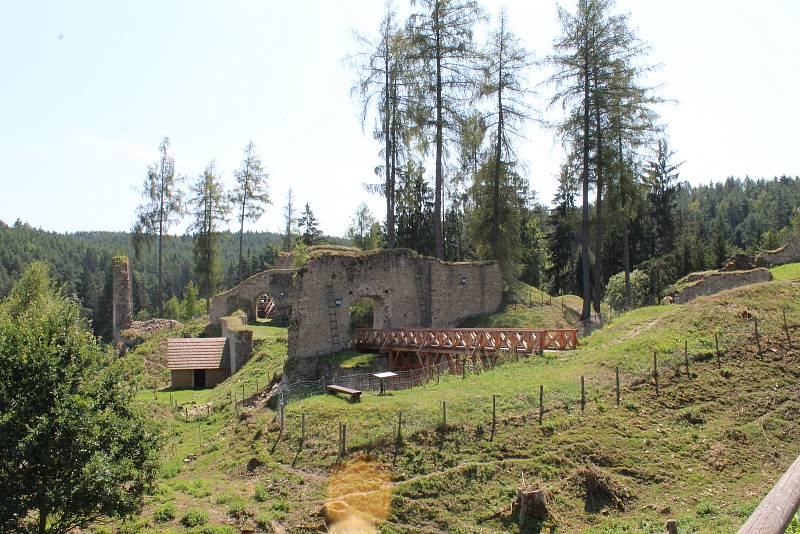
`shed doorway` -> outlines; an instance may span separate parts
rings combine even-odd
[[[206,387],[206,371],[203,369],[195,369],[193,372],[194,376],[193,383],[195,389],[201,389]]]

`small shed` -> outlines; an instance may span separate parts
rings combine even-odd
[[[168,338],[167,366],[171,372],[171,385],[173,389],[199,388],[212,387],[220,383],[230,376],[230,352],[228,340],[224,337],[216,338]]]

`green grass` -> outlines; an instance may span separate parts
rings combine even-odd
[[[773,274],[774,280],[778,281],[785,280],[795,280],[800,279],[800,263],[791,263],[771,268],[770,271]]]
[[[553,496],[552,505],[561,532],[660,532],[666,519],[677,519],[680,532],[734,532],[799,452],[800,360],[781,348],[780,313],[787,307],[790,322],[800,322],[800,284],[773,282],[733,289],[683,305],[646,307],[614,318],[606,327],[581,340],[579,350],[514,361],[465,377],[445,377],[424,386],[380,396],[367,392],[358,405],[324,394],[288,404],[282,434],[273,411],[262,407],[240,420],[229,406],[197,420],[184,422],[171,413],[160,391],[156,405],[147,393],[140,393],[170,430],[169,469],[141,517],[153,524],[152,513],[165,502],[174,502],[178,519],[193,507],[208,511],[210,524],[230,523],[230,511],[252,513],[251,524],[281,523],[291,533],[325,528],[316,512],[328,493],[330,477],[336,470],[338,423],[347,423],[348,456],[389,475],[393,491],[382,532],[507,532],[515,529],[509,506],[520,480],[543,484]],[[588,511],[579,473],[588,465],[628,491],[624,510],[602,505],[598,511]],[[215,400],[282,363],[286,344],[264,343],[263,356],[214,390],[187,393]],[[536,317],[536,306],[511,309],[484,319],[489,324],[519,320],[522,325],[554,317]],[[776,349],[759,358],[755,353],[750,315],[757,315],[764,345]],[[650,373],[653,349],[659,352],[661,396],[656,400]],[[623,389],[621,406],[614,404],[614,369],[620,366]],[[684,376],[682,347],[689,338],[692,378]],[[544,385],[545,424],[538,424],[538,385]],[[723,372],[716,368],[713,333],[720,333]],[[395,449],[397,413],[403,412],[403,447]],[[306,420],[304,451],[297,453],[301,413]],[[498,423],[491,440],[492,395],[496,395]],[[588,405],[580,411],[580,376],[585,378]],[[244,467],[254,457],[264,464],[251,474]],[[442,401],[446,401],[447,427],[442,431]],[[177,519],[163,527],[179,527]]]
[[[512,288],[509,298],[509,302],[504,304],[502,309],[496,313],[472,317],[462,321],[461,327],[496,327],[519,328],[575,328],[579,323],[580,307],[583,301],[578,297],[573,296],[557,297],[551,297],[538,289],[523,283],[519,282]],[[573,307],[577,304],[578,308]]]
[[[363,353],[355,351],[343,351],[337,353],[328,355],[324,357],[329,364],[345,369],[364,368],[369,368],[378,355],[374,353]]]
[[[269,340],[273,341],[279,338],[286,339],[287,333],[287,327],[273,326],[268,323],[250,323],[243,328],[248,329],[253,331],[253,340]]]

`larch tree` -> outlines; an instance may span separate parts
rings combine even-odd
[[[598,143],[597,132],[598,110],[605,97],[600,91],[606,81],[599,76],[610,62],[610,55],[617,51],[613,44],[620,17],[611,16],[609,12],[614,5],[613,0],[578,0],[576,12],[571,13],[559,7],[561,34],[553,44],[554,51],[547,61],[555,70],[548,80],[556,88],[550,105],[560,104],[565,111],[565,118],[558,127],[558,131],[569,151],[577,149],[580,155],[580,176],[582,195],[580,239],[581,237],[581,270],[583,306],[580,319],[585,320],[590,319],[592,298],[590,275],[589,232],[589,192],[593,176],[601,201],[603,183],[592,170],[592,164],[603,151],[602,142]]]
[[[379,37],[376,42],[358,34],[355,39],[363,50],[352,59],[359,78],[351,90],[351,95],[359,98],[362,104],[361,123],[365,124],[371,105],[376,105],[378,118],[374,134],[376,139],[382,142],[383,165],[376,168],[376,173],[383,173],[384,180],[382,184],[369,187],[370,191],[378,192],[384,196],[386,203],[386,215],[385,228],[388,248],[395,247],[396,217],[396,167],[402,134],[398,135],[401,104],[404,66],[405,41],[395,22],[395,14],[391,3],[387,3],[383,20],[380,24]]]
[[[238,280],[242,281],[244,268],[243,255],[243,235],[245,221],[255,222],[263,215],[266,205],[271,203],[267,186],[268,175],[264,170],[262,161],[256,152],[256,146],[251,140],[245,147],[243,160],[240,168],[235,172],[236,186],[230,197],[231,202],[236,208],[238,220],[240,224],[239,239],[238,268]]]
[[[189,204],[193,220],[189,228],[194,235],[194,242],[193,247],[195,266],[194,270],[198,278],[200,297],[207,299],[207,309],[210,309],[210,298],[215,292],[221,275],[218,251],[219,228],[221,224],[227,222],[231,207],[215,167],[213,160],[190,186],[190,195]]]
[[[287,193],[286,202],[284,208],[284,216],[285,226],[282,250],[288,252],[290,252],[293,248],[295,230],[297,222],[296,214],[294,204],[294,197],[292,188],[290,187]]]
[[[483,215],[478,225],[489,229],[489,233],[481,232],[477,236],[484,236],[484,242],[475,244],[490,253],[487,257],[498,260],[506,267],[514,266],[521,233],[518,224],[519,218],[515,210],[520,201],[513,193],[527,188],[527,183],[521,188],[520,177],[516,170],[518,162],[514,142],[521,137],[525,121],[530,118],[530,109],[525,97],[531,92],[525,87],[525,76],[532,63],[527,52],[510,29],[505,11],[501,10],[497,27],[490,35],[489,44],[483,55],[484,61],[482,68],[484,79],[481,88],[481,96],[489,100],[491,105],[486,124],[491,133],[490,152],[488,159],[490,179],[488,185],[490,189],[487,194],[477,195],[489,200],[488,205],[479,207]],[[506,272],[506,277],[513,277],[512,272]],[[510,205],[501,206],[503,202]],[[509,254],[513,257],[502,257]]]
[[[169,138],[165,136],[159,146],[160,156],[159,161],[149,167],[141,192],[144,200],[137,208],[137,217],[132,230],[132,240],[137,257],[143,244],[151,245],[153,238],[158,240],[158,276],[157,303],[159,315],[163,312],[163,240],[170,227],[179,220],[183,212],[182,199],[183,195],[179,187],[179,179],[175,173],[174,159],[169,152],[170,143]]]
[[[418,82],[421,112],[417,116],[418,123],[427,130],[431,127],[435,156],[434,201],[434,253],[437,258],[444,259],[443,210],[444,171],[446,152],[446,144],[458,135],[458,118],[466,104],[472,100],[478,83],[477,70],[478,52],[474,44],[473,35],[476,24],[484,19],[483,11],[476,0],[418,0],[419,10],[411,15],[409,22],[413,50],[411,58],[418,65],[413,69],[422,75]]]

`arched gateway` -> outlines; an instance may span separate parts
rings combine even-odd
[[[367,299],[370,303],[375,328],[440,327],[454,326],[465,317],[494,312],[501,303],[502,281],[499,265],[495,262],[470,262],[450,263],[422,256],[408,249],[395,249],[364,252],[335,248],[312,249],[308,262],[300,269],[276,269],[264,271],[245,280],[230,290],[213,297],[209,311],[212,322],[219,323],[221,319],[237,310],[246,311],[249,320],[255,321],[259,313],[259,304],[265,294],[272,299],[271,317],[276,321],[288,323],[288,356],[283,378],[291,381],[316,378],[319,356],[349,348],[351,344],[351,308]]]

